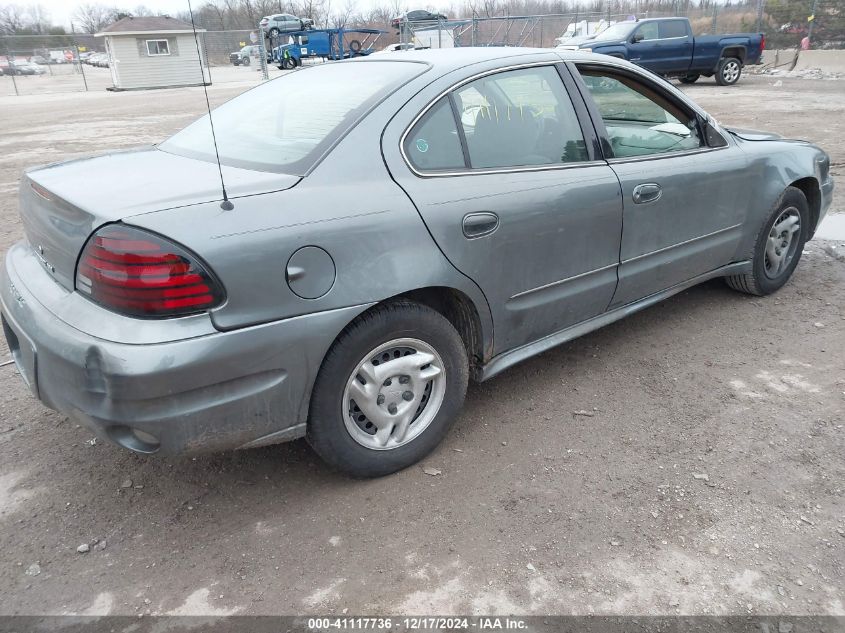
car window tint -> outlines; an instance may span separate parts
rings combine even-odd
[[[428,111],[412,129],[405,139],[405,152],[412,164],[420,170],[446,170],[466,167],[460,139],[451,107],[448,98],[444,97]]]
[[[651,22],[642,25],[637,31],[636,33],[638,36],[642,36],[642,40],[653,40],[659,38],[658,29],[658,24],[655,22]]]
[[[703,145],[696,118],[664,97],[660,92],[627,76],[610,74],[603,71],[580,69],[580,73],[597,106],[605,125],[615,157],[634,157],[695,149]]]
[[[687,37],[687,32],[685,21],[675,20],[670,20],[659,23],[659,35],[661,39],[680,37]]]
[[[554,67],[546,66],[497,73],[480,78],[455,91],[454,95],[467,144],[471,168],[487,168],[558,164],[587,160],[586,146],[574,108]]]

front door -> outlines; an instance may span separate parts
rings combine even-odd
[[[746,160],[741,150],[728,141],[718,147],[707,146],[696,115],[690,108],[656,83],[637,74],[611,70],[605,66],[584,64],[577,66],[596,107],[597,124],[606,135],[613,154],[608,161],[621,182],[624,208],[624,227],[620,252],[619,285],[613,300],[613,307],[624,305],[726,265],[735,257],[750,195],[743,183]]]
[[[642,24],[633,34],[635,41],[628,45],[629,55],[629,60],[658,74],[677,74],[686,72],[690,66],[693,54],[693,40],[688,31],[686,20],[661,20]]]
[[[477,283],[487,298],[494,318],[495,354],[530,342],[606,311],[616,286],[622,215],[619,183],[612,169],[594,153],[594,133],[582,101],[574,105],[563,81],[575,86],[565,67],[563,79],[554,63],[489,72],[463,82],[431,105],[403,136],[401,160],[392,160],[386,150],[390,171],[415,203],[434,239],[454,266]]]

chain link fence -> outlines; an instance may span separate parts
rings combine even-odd
[[[103,38],[76,35],[60,36],[39,36],[18,35],[0,37],[0,96],[108,90],[114,85]],[[264,79],[264,69],[269,68],[270,72],[278,72],[275,66],[261,65],[260,43],[255,31],[244,30],[200,32],[200,43],[208,61],[212,84],[240,82],[257,83]],[[253,36],[256,41],[255,50],[243,48],[253,46]]]
[[[633,14],[607,11],[535,15],[496,15],[400,24],[398,29],[390,28],[378,41],[379,48],[400,43],[408,47],[448,48],[462,46],[498,46],[553,47],[572,36],[588,35],[606,27],[609,23],[636,18],[680,16],[690,18],[694,34],[742,32],[764,32],[768,49],[798,49],[805,38],[811,36],[813,49],[845,49],[845,0],[757,0],[739,5],[712,4],[708,7],[679,1],[672,11],[644,12]],[[0,36],[0,96],[83,91],[103,91],[113,85],[103,38],[73,33],[69,35],[26,35]],[[210,30],[202,32],[201,40],[213,84],[240,82],[257,83],[280,72],[275,65],[264,61],[270,45],[265,39],[263,50],[258,28],[251,30]],[[347,28],[380,26],[358,22],[347,24]]]

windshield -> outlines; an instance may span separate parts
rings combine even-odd
[[[330,63],[292,72],[265,83],[231,100],[213,111],[213,121],[221,164],[233,167],[301,175],[314,165],[321,155],[367,111],[396,88],[425,70],[425,66],[416,63],[367,61]],[[160,149],[170,153],[212,162],[216,160],[209,119],[207,114],[160,145]]]
[[[593,41],[604,41],[623,40],[627,38],[638,24],[635,22],[624,22],[612,25],[597,35]]]

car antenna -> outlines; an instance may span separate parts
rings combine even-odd
[[[212,116],[205,77],[202,56],[200,50],[194,16],[190,0],[187,0],[195,42],[201,72],[202,82],[207,108],[212,137],[221,185],[223,200],[220,206],[223,210],[228,211],[234,208],[233,203],[228,199],[221,165]]]

